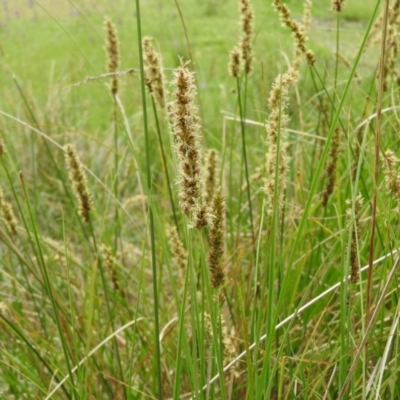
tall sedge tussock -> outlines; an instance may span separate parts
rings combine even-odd
[[[269,95],[269,105],[270,113],[266,124],[267,138],[267,143],[266,172],[267,176],[265,184],[265,190],[268,198],[267,205],[268,214],[272,214],[274,209],[275,181],[277,178],[277,183],[276,187],[277,193],[277,203],[281,211],[283,208],[284,193],[286,186],[285,176],[287,171],[288,158],[286,152],[286,144],[282,138],[288,123],[288,118],[286,111],[289,101],[289,89],[297,82],[299,75],[297,70],[290,68],[285,74],[280,75],[276,78]]]
[[[116,73],[119,67],[120,60],[119,51],[119,43],[116,29],[114,25],[108,17],[106,17],[104,23],[105,28],[106,32],[106,40],[105,49],[107,56],[107,71],[111,76],[110,90],[113,95],[116,95],[118,91],[118,76],[114,73]]]
[[[221,192],[221,190],[218,190],[213,199],[209,235],[209,244],[210,246],[208,258],[208,263],[210,271],[211,286],[216,289],[223,285],[225,279],[225,275],[223,269],[224,244],[225,236],[225,204],[224,197]]]
[[[347,208],[347,213],[349,221],[353,224],[350,254],[351,283],[357,283],[359,279],[359,272],[360,268],[359,261],[359,251],[360,229],[361,224],[360,219],[360,214],[362,207],[363,203],[363,199],[361,195],[358,195],[355,200],[354,209],[354,216],[352,208]],[[352,201],[348,199],[347,204],[351,205]]]
[[[333,192],[336,180],[336,176],[337,162],[339,154],[340,138],[340,133],[341,131],[339,127],[337,127],[334,132],[329,153],[329,160],[326,169],[327,183],[324,191],[322,195],[322,204],[324,208],[327,205],[329,198]]]
[[[201,164],[202,158],[202,153],[200,143],[200,131],[199,118],[197,114],[197,108],[194,100],[197,92],[195,82],[194,72],[190,71],[188,67],[188,63],[181,60],[181,64],[174,72],[174,78],[172,84],[175,88],[174,93],[174,100],[171,104],[170,109],[170,117],[175,138],[175,148],[178,160],[179,174],[179,193],[180,205],[185,215],[193,215],[197,212],[200,205],[201,195],[202,168]]]
[[[142,39],[143,54],[144,64],[145,82],[147,89],[161,109],[164,110],[166,103],[166,97],[165,80],[163,71],[162,60],[160,53],[156,51],[152,44],[153,38],[147,36]]]
[[[90,220],[90,212],[92,208],[92,203],[90,194],[87,183],[86,175],[76,151],[70,143],[64,146],[66,162],[69,173],[69,177],[76,197],[79,204],[79,212],[84,221],[84,222],[88,223]]]

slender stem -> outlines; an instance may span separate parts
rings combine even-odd
[[[116,94],[113,96],[114,118],[114,180],[113,184],[114,190],[114,195],[117,200],[118,198],[118,166],[119,162],[118,157],[119,157],[118,152],[118,114]],[[115,204],[115,213],[114,217],[115,231],[114,252],[117,253],[118,249],[118,241],[120,232],[119,225],[119,208],[118,204]]]
[[[171,179],[170,181],[168,166],[166,158],[165,151],[162,139],[160,126],[158,116],[157,110],[154,99],[152,96],[152,103],[156,126],[159,142],[162,156],[162,160],[165,172],[166,177],[169,196],[173,214],[174,221],[177,229],[178,229],[178,221],[174,202],[172,190],[171,185]]]
[[[161,359],[159,337],[159,304],[157,282],[157,272],[155,246],[155,234],[152,197],[152,183],[150,163],[149,136],[146,102],[146,98],[143,60],[142,47],[141,20],[140,7],[140,0],[135,0],[136,4],[137,22],[138,46],[141,81],[141,88],[143,111],[143,119],[145,139],[146,166],[147,182],[147,191],[149,202],[149,217],[150,227],[151,249],[151,253],[153,292],[154,320],[154,339],[155,355],[154,359],[155,371],[155,378],[156,382],[158,399],[162,400]]]
[[[242,145],[243,157],[245,168],[245,173],[247,189],[247,194],[249,206],[249,210],[251,226],[251,232],[252,236],[253,246],[255,248],[256,243],[254,231],[253,215],[252,210],[252,205],[250,189],[250,183],[248,167],[248,163],[246,147],[245,132],[245,113],[244,104],[242,104],[241,98],[240,85],[239,78],[237,78],[237,82],[238,100],[240,113],[241,129]],[[244,99],[244,103],[247,101]]]

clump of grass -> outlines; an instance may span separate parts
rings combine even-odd
[[[76,197],[79,205],[79,212],[85,223],[90,223],[90,213],[92,209],[92,202],[90,193],[88,188],[86,176],[82,165],[77,153],[75,149],[70,143],[64,146],[66,162],[69,173],[69,177]]]

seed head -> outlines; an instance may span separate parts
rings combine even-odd
[[[106,32],[106,40],[105,49],[107,56],[108,60],[107,65],[107,71],[112,74],[116,73],[119,67],[119,43],[117,35],[117,31],[114,25],[107,16],[104,23]],[[111,79],[110,90],[113,95],[116,95],[118,91],[118,79],[116,75],[112,75]]]
[[[254,14],[249,0],[239,0],[239,5],[241,17],[241,27],[242,35],[241,39],[240,44],[242,59],[244,63],[244,69],[246,74],[250,74],[253,69],[254,58],[253,51],[253,26]]]
[[[85,222],[88,223],[90,220],[90,213],[92,206],[91,198],[90,193],[88,189],[86,177],[84,170],[75,149],[74,149],[72,145],[68,144],[64,146],[66,162],[69,173],[69,177],[73,187],[74,192],[79,204],[79,212]]]
[[[142,41],[144,61],[145,67],[144,74],[145,72],[145,82],[149,92],[153,97],[161,109],[165,109],[166,104],[165,99],[166,96],[164,82],[165,81],[163,72],[162,63],[162,59],[160,53],[156,52],[152,44],[152,37],[144,37]]]
[[[17,224],[18,226],[17,220],[13,211],[11,204],[4,200],[4,195],[2,190],[0,187],[0,206],[4,221],[7,227],[11,234],[16,235],[17,233]]]
[[[200,132],[199,119],[197,115],[197,108],[194,102],[196,94],[196,88],[194,78],[194,73],[189,70],[188,64],[181,61],[181,65],[174,71],[174,79],[172,84],[175,88],[174,93],[175,100],[170,104],[170,115],[173,131],[175,138],[175,148],[179,164],[180,204],[183,211],[186,215],[190,214],[193,208],[197,207],[201,194],[201,182],[202,176],[201,161]]]
[[[225,205],[224,198],[220,190],[216,192],[213,200],[212,211],[212,216],[210,224],[209,238],[210,248],[208,257],[208,261],[211,278],[211,286],[216,289],[223,285],[225,278],[222,264],[224,253],[225,223]]]

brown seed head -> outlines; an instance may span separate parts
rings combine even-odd
[[[196,92],[196,88],[194,78],[194,73],[189,70],[188,64],[181,61],[181,65],[174,71],[174,79],[172,83],[175,88],[174,95],[175,99],[170,106],[170,116],[173,132],[175,136],[175,148],[179,164],[180,204],[183,211],[188,216],[192,209],[197,205],[201,195],[201,182],[202,176],[201,161],[200,132],[199,119],[197,115],[197,108],[194,102]]]
[[[106,33],[106,41],[105,48],[108,60],[107,65],[107,69],[108,73],[114,74],[119,69],[119,43],[117,35],[117,31],[111,20],[107,17],[104,22]],[[116,95],[118,91],[118,80],[117,76],[113,75],[111,78],[110,90],[113,95]]]
[[[8,229],[11,234],[16,235],[17,233],[17,224],[18,226],[17,220],[13,211],[11,204],[4,200],[4,197],[2,189],[0,187],[0,206],[4,221]]]
[[[184,279],[186,269],[188,260],[188,256],[186,250],[183,245],[179,237],[176,227],[168,227],[167,231],[169,246],[172,257],[174,263],[179,269],[182,279]]]
[[[304,25],[296,21],[291,18],[291,13],[288,7],[279,0],[273,0],[273,5],[278,13],[279,13],[282,25],[287,26],[291,31],[296,43],[295,60],[295,69],[297,69],[297,62],[298,64],[296,53],[300,53],[304,55],[309,65],[311,66],[315,63],[315,59],[314,55],[312,51],[306,48],[305,44],[308,39],[306,33],[306,29]]]
[[[330,196],[333,192],[336,180],[337,160],[338,160],[340,141],[340,134],[341,132],[339,126],[335,130],[334,135],[332,139],[331,146],[329,153],[329,161],[326,168],[327,184],[324,191],[322,195],[322,203],[323,207],[326,207],[328,200]]]
[[[240,47],[241,51],[242,59],[244,63],[244,70],[246,74],[250,74],[253,69],[254,58],[253,51],[253,26],[254,14],[249,0],[239,0],[239,4],[241,19],[241,27],[242,35],[240,43]]]
[[[341,12],[343,10],[345,3],[345,1],[343,0],[332,0],[332,10],[337,12]]]
[[[149,92],[153,97],[162,110],[166,109],[165,108],[166,103],[165,99],[166,95],[165,91],[164,78],[162,63],[162,59],[160,53],[156,52],[152,44],[152,37],[144,37],[142,41],[144,62],[145,68],[144,72],[145,74],[145,82]]]
[[[363,199],[361,195],[358,195],[355,200],[354,209],[354,216],[352,213],[352,209],[350,208],[346,211],[349,219],[353,224],[351,245],[350,254],[351,280],[352,283],[357,283],[359,279],[359,263],[358,252],[360,236],[360,214],[362,207],[363,203]],[[351,200],[348,200],[347,203],[352,204]]]
[[[75,149],[74,149],[72,145],[68,144],[64,146],[65,154],[66,161],[69,172],[69,177],[71,181],[75,195],[78,201],[79,205],[79,212],[82,217],[84,221],[88,223],[90,220],[90,213],[92,205],[90,194],[87,184],[86,176],[83,168]]]
[[[212,212],[212,216],[210,224],[209,239],[210,246],[208,260],[211,278],[211,286],[216,289],[223,285],[225,278],[222,264],[224,252],[225,224],[225,205],[224,198],[221,191],[217,191],[213,199]]]
[[[237,78],[240,76],[242,65],[242,55],[240,47],[237,46],[236,45],[230,53],[229,68],[229,73],[233,78]]]
[[[211,148],[206,155],[205,169],[204,186],[204,193],[203,197],[206,204],[211,204],[217,185],[218,162],[217,157],[217,151]]]

